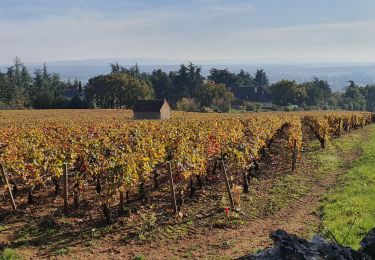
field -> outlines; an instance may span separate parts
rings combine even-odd
[[[329,112],[323,111],[279,113],[207,114],[173,112],[173,119],[166,121],[133,121],[131,111],[113,110],[53,110],[49,111],[0,111],[0,162],[8,179],[17,210],[13,210],[6,184],[0,194],[0,247],[8,254],[20,254],[26,257],[86,258],[91,255],[103,258],[182,258],[229,258],[249,254],[270,244],[267,237],[269,230],[282,227],[307,238],[315,232],[325,232],[325,226],[341,239],[352,221],[351,214],[340,212],[340,192],[331,189],[342,174],[349,172],[339,182],[349,199],[353,200],[350,211],[367,198],[354,197],[357,186],[344,186],[349,182],[360,186],[363,179],[359,178],[362,165],[366,168],[374,155],[371,147],[375,129],[371,124],[374,120],[373,113],[357,112]],[[367,230],[374,224],[370,217],[373,211],[364,209],[364,204],[358,206],[365,215],[357,212],[361,230]],[[359,244],[358,230],[343,241],[351,245]],[[227,194],[224,172],[226,172],[233,202]],[[65,174],[67,175],[68,193],[64,192]],[[364,196],[374,190],[370,184]],[[362,155],[362,148],[365,158],[351,163]],[[319,201],[323,195],[326,199],[321,206]],[[373,176],[369,172],[365,177],[370,180]],[[172,187],[176,197],[173,205]],[[240,202],[236,191],[240,191]]]

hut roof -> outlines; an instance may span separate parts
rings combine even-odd
[[[133,108],[133,111],[138,112],[160,112],[160,110],[165,102],[167,102],[164,100],[137,100]]]
[[[266,93],[262,87],[255,88],[253,87],[236,87],[231,89],[234,95],[237,99],[246,100],[250,101],[261,102],[267,103],[272,101],[268,94]]]

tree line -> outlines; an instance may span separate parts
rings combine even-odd
[[[188,111],[205,111],[228,112],[235,98],[233,93],[237,88],[261,87],[270,98],[274,105],[272,109],[276,110],[293,108],[294,109],[338,109],[375,111],[375,84],[363,87],[356,85],[353,81],[349,82],[344,92],[333,92],[326,81],[314,78],[310,81],[302,83],[288,80],[282,80],[271,84],[264,70],[257,70],[255,74],[250,74],[242,70],[237,73],[224,69],[212,68],[206,78],[202,74],[201,67],[190,63],[186,65],[182,64],[177,71],[166,72],[158,68],[151,73],[141,72],[137,65],[127,68],[116,63],[110,64],[110,74],[94,76],[84,86],[79,80],[69,81],[63,81],[57,73],[49,73],[45,64],[42,69],[35,70],[32,76],[20,59],[16,58],[13,65],[8,68],[4,73],[0,72],[0,107],[20,109],[25,108],[111,108],[131,108],[136,100],[143,99],[167,99],[173,108]],[[244,102],[243,107],[248,108],[248,102]]]
[[[201,68],[191,63],[187,65],[181,65],[178,71],[165,72],[160,69],[154,71],[150,74],[140,72],[139,67],[136,65],[129,68],[125,68],[116,63],[111,64],[111,72],[106,75],[101,75],[90,79],[87,85],[87,97],[88,103],[95,105],[101,108],[110,108],[131,107],[136,100],[153,98],[160,99],[165,99],[175,108],[190,111],[197,111],[203,109],[211,109],[220,112],[228,112],[231,104],[234,99],[234,95],[225,84],[211,80],[206,80],[201,74]]]
[[[282,80],[269,86],[269,91],[272,95],[274,104],[281,106],[297,105],[302,109],[308,110],[309,109],[341,109],[355,111],[375,111],[375,85],[360,86],[356,85],[354,81],[349,81],[347,86],[343,92],[332,92],[332,91],[329,85],[326,81],[315,78],[312,81],[299,84],[295,81],[286,80]]]
[[[42,69],[38,69],[34,71],[33,75],[29,72],[28,68],[24,65],[20,59],[16,57],[13,65],[7,68],[5,73],[0,71],[0,108],[22,109],[27,108],[43,109],[48,108],[85,108],[89,106],[83,98],[84,92],[84,87],[80,81],[76,79],[74,82],[61,80],[60,76],[55,73],[49,73],[45,63]],[[70,91],[75,94],[67,98],[64,94]]]

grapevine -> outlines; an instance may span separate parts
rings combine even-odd
[[[157,179],[157,169],[170,160],[175,177],[175,182],[183,186],[185,181],[207,175],[211,166],[224,155],[228,171],[235,175],[242,175],[247,178],[247,172],[254,167],[271,144],[277,134],[286,127],[287,140],[289,148],[300,154],[303,144],[303,126],[307,126],[319,141],[322,147],[326,146],[332,136],[339,136],[344,131],[360,128],[374,121],[374,114],[365,112],[298,112],[294,113],[222,114],[177,113],[171,121],[133,121],[129,116],[107,111],[109,116],[89,116],[94,112],[89,112],[88,120],[78,120],[76,112],[70,117],[57,119],[50,117],[46,120],[37,117],[36,112],[28,112],[20,118],[30,117],[27,123],[11,116],[1,115],[3,120],[0,124],[0,163],[7,169],[12,183],[26,186],[30,191],[29,195],[31,200],[34,187],[45,187],[55,182],[57,195],[59,187],[58,183],[63,173],[63,162],[68,163],[75,199],[75,205],[79,203],[79,193],[95,185],[99,203],[106,212],[120,194],[121,199],[124,193],[134,193],[139,188],[144,191],[144,185],[152,178]]]

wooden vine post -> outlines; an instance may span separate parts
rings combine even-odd
[[[168,161],[167,164],[167,169],[169,173],[170,187],[171,190],[172,204],[174,212],[174,214],[177,214],[178,211],[177,206],[175,190],[173,179],[173,174],[170,161]]]
[[[223,157],[221,160],[222,172],[224,180],[226,187],[226,188],[230,202],[231,208],[234,209],[235,209],[235,207],[231,192],[228,178],[225,165]]]
[[[9,196],[11,200],[12,208],[15,212],[16,208],[17,210],[16,206],[13,196],[11,188],[9,184],[9,182],[5,172],[5,170],[2,164],[0,164],[1,173],[7,187],[7,189]]]
[[[63,193],[64,201],[64,205],[63,209],[65,215],[66,214],[68,213],[68,195],[69,189],[68,184],[69,186],[68,179],[68,168],[67,163],[64,163],[63,166],[63,178],[64,194]]]
[[[123,176],[121,173],[120,180],[121,185],[120,190],[120,198],[118,212],[120,215],[124,213],[124,193],[122,189],[124,185],[123,184]]]
[[[120,191],[120,198],[118,211],[120,215],[124,213],[124,192]]]
[[[293,148],[292,167],[292,172],[294,172],[296,167],[297,157],[297,141],[298,140],[294,139]]]

